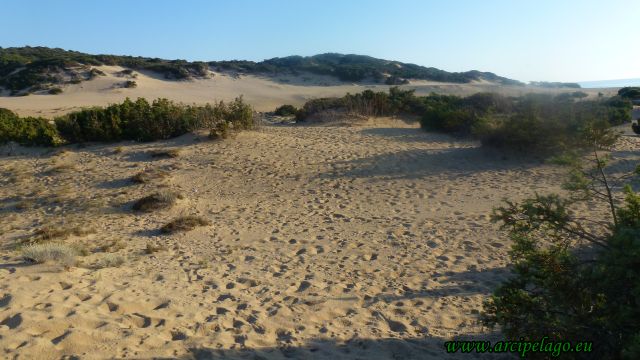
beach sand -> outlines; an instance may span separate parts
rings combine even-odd
[[[511,157],[479,148],[478,143],[422,132],[415,124],[384,118],[349,127],[269,125],[224,141],[210,141],[202,134],[190,134],[169,141],[68,147],[65,152],[18,148],[0,160],[3,177],[0,234],[3,258],[0,267],[0,348],[6,358],[56,359],[73,355],[83,359],[129,358],[348,359],[447,359],[442,342],[460,336],[490,339],[501,336],[477,324],[483,301],[507,275],[509,240],[489,219],[490,211],[505,198],[515,199],[559,190],[567,169]],[[91,255],[78,258],[82,264],[66,270],[54,264],[26,265],[15,245],[46,224],[95,230],[90,234],[70,237],[62,242],[87,248]],[[171,189],[184,195],[173,208],[149,213],[133,212],[132,202],[159,189]],[[183,234],[163,235],[157,229],[179,215],[200,215],[212,223]],[[167,169],[168,177],[145,184],[134,184],[129,178],[144,169]],[[152,158],[149,151],[179,148],[182,152],[175,158]],[[98,268],[105,257],[120,256],[125,262],[117,267]],[[638,147],[637,137],[622,138],[621,152]],[[163,249],[150,253],[144,250],[150,245]],[[582,211],[599,211],[597,206]]]

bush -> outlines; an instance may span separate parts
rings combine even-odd
[[[36,244],[27,246],[22,249],[22,255],[25,260],[36,263],[42,263],[53,262],[68,267],[76,265],[76,257],[78,254],[76,249],[68,245],[56,243],[44,243],[40,244]]]
[[[298,111],[298,110],[295,106],[291,105],[283,105],[279,107],[274,111],[274,115],[286,117],[291,116],[295,116]]]
[[[191,230],[199,226],[207,226],[211,225],[210,221],[202,217],[198,216],[183,216],[173,220],[162,227],[161,230],[164,233],[170,234],[180,232],[186,232]]]
[[[147,196],[140,199],[133,204],[133,209],[139,211],[147,212],[151,212],[156,210],[167,209],[173,207],[176,203],[178,199],[183,199],[182,195],[178,193],[173,191],[164,190]]]
[[[640,134],[640,125],[637,123],[633,123],[632,125],[632,129],[636,134]]]
[[[523,338],[534,341],[547,336],[550,341],[593,341],[593,352],[584,355],[588,358],[635,359],[640,358],[640,303],[640,263],[640,195],[626,187],[624,201],[620,201],[610,192],[620,179],[607,178],[603,170],[605,162],[594,150],[594,168],[585,170],[579,165],[574,167],[571,181],[564,186],[568,189],[580,192],[580,196],[566,199],[557,195],[537,196],[519,204],[510,202],[495,211],[493,219],[502,223],[502,228],[508,231],[513,243],[510,255],[513,262],[513,276],[498,288],[486,303],[482,319],[485,324],[491,326],[500,325],[503,333],[510,339],[519,340]],[[600,218],[594,219],[574,218],[569,210],[575,202],[601,198],[612,209],[607,220]],[[586,248],[579,251],[570,247],[574,244],[581,244]]]
[[[618,95],[622,98],[633,100],[638,99],[640,99],[640,87],[623,87],[618,91]]]
[[[55,95],[60,94],[64,91],[60,88],[56,87],[54,88],[50,88],[52,89],[48,90],[48,94]]]
[[[16,114],[9,110],[0,108],[0,144],[12,141],[16,142],[22,145],[51,146],[56,146],[64,142],[60,137],[54,125],[47,119],[30,117],[21,118]]]
[[[96,107],[68,114],[55,119],[58,128],[63,137],[72,142],[101,141],[105,142],[125,140],[149,141],[172,138],[198,129],[213,128],[216,124],[226,121],[233,123],[234,128],[238,130],[249,129],[253,127],[253,110],[240,97],[228,104],[221,102],[215,105],[193,106],[178,104],[166,99],[156,99],[150,105],[144,98],[139,98],[134,102],[127,98],[122,104],[115,104],[104,108]]]
[[[123,87],[126,88],[136,88],[137,86],[137,82],[132,80],[128,80],[123,83]]]

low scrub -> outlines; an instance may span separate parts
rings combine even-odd
[[[96,233],[95,229],[79,226],[57,225],[49,225],[40,228],[34,231],[33,235],[29,238],[30,242],[41,242],[53,240],[62,240],[68,238],[72,236],[84,236]]]
[[[22,145],[37,146],[56,146],[64,142],[60,136],[54,124],[50,121],[42,118],[28,117],[22,118],[8,109],[0,108],[0,144],[12,141]]]
[[[253,109],[240,98],[228,103],[221,102],[214,105],[194,106],[178,104],[166,99],[158,99],[150,103],[141,98],[134,101],[127,99],[122,103],[108,106],[104,108],[97,107],[71,113],[55,119],[56,125],[61,135],[68,141],[74,143],[92,141],[110,142],[124,140],[149,141],[167,139],[200,129],[212,129],[221,122],[231,122],[236,130],[244,130],[253,128]]]
[[[94,268],[100,269],[114,267],[119,267],[125,263],[125,258],[118,254],[108,253],[101,256],[95,264]]]
[[[164,190],[144,197],[140,199],[133,204],[133,209],[137,211],[148,212],[165,209],[169,209],[175,205],[179,199],[183,199],[182,195],[176,192],[167,190]]]
[[[63,244],[61,243],[47,243],[37,244],[26,246],[22,249],[22,255],[25,260],[35,263],[54,263],[68,267],[76,266],[76,257],[78,254],[76,249],[70,246]]]
[[[161,230],[164,233],[169,234],[181,232],[186,232],[200,226],[207,226],[211,225],[210,221],[202,217],[198,216],[182,216],[173,220],[162,227]]]
[[[286,117],[290,116],[294,116],[297,114],[298,110],[295,106],[291,105],[283,105],[279,107],[274,111],[274,115]]]

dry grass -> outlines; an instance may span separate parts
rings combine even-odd
[[[67,238],[73,235],[76,236],[84,236],[95,233],[95,229],[79,226],[55,225],[48,225],[37,229],[29,239],[29,242],[36,243],[58,239],[62,240]]]
[[[146,245],[146,248],[144,249],[144,253],[149,255],[160,251],[165,251],[167,250],[166,246],[162,245],[159,245],[148,242]]]
[[[76,259],[77,251],[72,247],[64,244],[56,243],[43,243],[41,244],[35,244],[24,247],[22,251],[23,258],[28,261],[36,263],[48,263],[50,262],[59,264],[68,267],[76,265]]]
[[[104,252],[111,253],[116,252],[125,248],[126,248],[126,246],[124,242],[120,240],[116,240],[109,242],[98,247],[98,250]]]
[[[161,231],[168,234],[189,231],[199,226],[207,226],[211,225],[211,222],[204,218],[199,216],[182,216],[173,220],[162,227]]]
[[[100,258],[99,258],[94,267],[98,269],[113,267],[118,267],[125,263],[125,260],[123,256],[117,254],[113,254],[109,253],[104,255]]]
[[[54,165],[45,172],[48,174],[61,174],[66,173],[72,171],[76,169],[75,165],[70,163],[59,163],[61,164],[56,164]]]
[[[120,146],[116,147],[113,151],[113,154],[120,154],[124,152],[124,147]]]
[[[181,153],[181,149],[169,149],[167,150],[159,150],[151,151],[149,154],[154,158],[175,158],[179,157]]]
[[[147,169],[140,172],[132,177],[132,182],[144,184],[153,182],[160,181],[166,178],[170,175],[168,171],[160,169]]]
[[[178,199],[183,199],[182,195],[176,192],[168,190],[162,190],[158,192],[147,196],[140,199],[133,204],[133,209],[137,211],[150,212],[157,210],[168,209],[174,206]]]

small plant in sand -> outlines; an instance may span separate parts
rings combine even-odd
[[[154,182],[162,180],[166,178],[170,175],[168,171],[160,169],[147,169],[136,174],[132,177],[132,181],[136,183],[145,184]]]
[[[169,149],[167,150],[158,150],[150,152],[151,157],[156,158],[177,158],[181,155],[181,150],[179,149]]]
[[[95,233],[95,229],[87,227],[78,226],[60,225],[48,225],[37,229],[29,239],[29,242],[35,243],[40,242],[48,241],[56,239],[61,240],[68,238],[73,235],[74,236],[84,236]]]
[[[55,95],[60,94],[64,91],[61,88],[55,87],[48,90],[48,94]]]
[[[77,251],[72,247],[64,244],[56,243],[44,243],[40,244],[36,244],[27,246],[22,249],[22,256],[27,261],[40,264],[41,263],[54,263],[69,267],[76,265],[76,259]]]
[[[190,216],[182,216],[175,219],[163,226],[160,230],[164,233],[169,234],[181,232],[186,232],[191,230],[199,226],[207,226],[211,225],[210,221],[200,216],[188,215]]]
[[[120,146],[116,147],[113,151],[114,154],[120,154],[124,152],[124,147]]]
[[[144,253],[150,255],[156,253],[156,252],[165,251],[167,250],[166,246],[158,244],[154,244],[150,242],[149,242],[146,244],[146,248],[144,249]]]
[[[126,248],[126,246],[124,242],[120,240],[115,240],[108,242],[98,247],[99,251],[107,253],[111,253],[116,252],[125,248]]]
[[[123,86],[125,88],[136,88],[137,86],[137,82],[132,80],[129,80],[125,82],[124,81]]]
[[[50,168],[47,171],[48,174],[61,174],[66,173],[70,171],[75,170],[75,165],[70,163],[57,163],[59,164],[55,164]]]
[[[125,258],[119,254],[108,253],[99,258],[94,267],[98,269],[113,267],[119,267],[125,263]]]
[[[147,212],[151,212],[157,210],[167,209],[173,207],[176,203],[178,199],[183,199],[182,195],[174,191],[166,190],[162,190],[158,192],[144,197],[140,199],[133,204],[133,209],[137,211]]]

